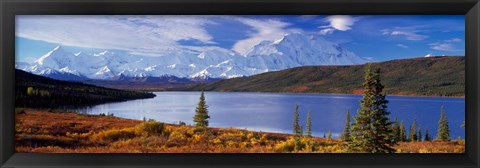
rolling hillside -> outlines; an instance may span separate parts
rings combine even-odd
[[[366,64],[362,65],[342,66],[306,66],[273,72],[269,72],[248,77],[229,79],[210,83],[198,84],[200,83],[190,85],[179,90],[231,91],[242,92],[279,92],[302,93],[330,93],[361,94],[362,90],[363,75]],[[430,57],[396,60],[377,63],[372,63],[372,68],[380,68],[382,82],[385,86],[384,91],[390,95],[441,96],[464,96],[465,84],[465,57],[460,57],[454,56],[448,57]]]
[[[55,108],[65,106],[71,106],[92,105],[110,102],[122,101],[145,98],[152,98],[156,96],[152,93],[127,91],[94,86],[77,82],[71,82],[56,80],[45,77],[34,75],[24,71],[17,70],[15,71],[16,81],[16,107],[47,108]]]

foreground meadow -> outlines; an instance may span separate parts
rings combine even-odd
[[[52,112],[28,109],[17,112],[16,118],[16,151],[22,153],[151,153],[293,153],[347,153],[346,143],[339,139],[331,138],[308,137],[304,136],[296,140],[294,134],[288,134],[248,131],[243,129],[209,128],[205,129],[184,125],[163,124],[159,122],[125,119],[113,116],[95,115],[89,115],[65,112]],[[465,140],[448,141],[401,142],[394,146],[397,153],[465,153]]]

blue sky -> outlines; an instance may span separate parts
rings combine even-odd
[[[275,15],[263,16],[43,16],[39,15],[31,16],[25,15],[16,17],[16,55],[17,61],[31,62],[59,45],[72,52],[96,52],[106,50],[111,50],[128,54],[150,56],[161,56],[176,49],[188,49],[200,51],[207,48],[218,47],[232,50],[238,53],[243,54],[256,44],[264,40],[277,40],[286,33],[299,32],[321,36],[340,45],[361,57],[370,58],[376,61],[418,57],[428,54],[439,55],[464,55],[465,49],[465,23],[463,15],[425,15],[409,16],[391,15],[387,16],[345,15],[323,16],[319,15],[299,16],[279,16]]]

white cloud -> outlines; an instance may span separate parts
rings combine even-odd
[[[431,43],[429,44],[431,49],[442,51],[461,51],[461,50],[457,48],[459,42],[460,44],[463,40],[459,38],[451,38],[453,39],[444,40],[440,42]]]
[[[442,51],[458,51],[452,44],[448,43],[437,43],[435,44],[431,44],[431,49]]]
[[[234,44],[232,49],[238,53],[245,54],[252,48],[256,45],[265,40],[272,41],[279,39],[288,33],[298,31],[300,31],[295,29],[284,29],[291,24],[274,19],[270,19],[264,20],[254,19],[239,17],[234,17],[234,19],[242,23],[252,27],[256,31],[249,34],[247,39],[241,40]]]
[[[462,42],[463,40],[459,38],[451,38],[453,39],[445,40],[445,42]]]
[[[429,36],[420,34],[421,31],[422,33],[422,30],[418,30],[418,26],[412,26],[408,27],[396,27],[392,29],[385,29],[381,30],[383,35],[402,36],[411,41],[419,41],[428,38],[428,37]]]
[[[350,30],[352,25],[358,20],[350,16],[346,15],[335,15],[333,16],[326,17],[328,18],[326,19],[330,21],[330,26],[338,30],[345,31]]]
[[[402,31],[395,31],[391,32],[391,35],[400,35],[407,36],[405,37],[409,40],[417,41],[418,40],[422,40],[426,38],[427,38],[427,36],[418,34],[414,32]]]
[[[131,53],[147,55],[161,55],[180,47],[176,41],[194,39],[206,44],[214,44],[213,38],[203,27],[208,24],[217,24],[205,18],[201,17],[183,16],[98,16],[94,17],[88,16],[46,16],[37,15],[33,16],[17,16],[16,21],[16,36],[69,46],[92,48],[125,50]]]
[[[409,48],[409,47],[403,44],[397,44],[396,46],[403,48]]]
[[[322,28],[320,32],[321,35],[330,34],[332,33],[336,30],[343,31],[347,31],[352,29],[352,27],[355,23],[355,22],[359,20],[359,18],[358,17],[354,17],[347,15],[334,15],[326,17],[325,21],[330,23],[328,24],[330,25],[322,26],[318,27],[321,28]]]

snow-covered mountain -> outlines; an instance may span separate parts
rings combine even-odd
[[[432,54],[428,54],[423,57],[434,57],[434,55]]]
[[[158,77],[173,76],[183,78],[197,79],[220,78],[232,78],[252,75],[265,72],[281,70],[300,66],[313,65],[342,65],[361,64],[368,61],[343,48],[339,45],[329,41],[319,36],[307,35],[299,33],[287,34],[280,39],[275,41],[264,41],[251,48],[245,55],[241,55],[231,50],[215,47],[202,51],[197,51],[189,49],[178,50],[158,57],[138,56],[121,54],[108,51],[104,51],[100,53],[71,53],[66,51],[59,46],[41,57],[31,64],[27,64],[23,62],[18,62],[16,68],[40,75],[61,78],[62,75],[70,79],[75,76],[81,79],[115,79],[119,77]]]

